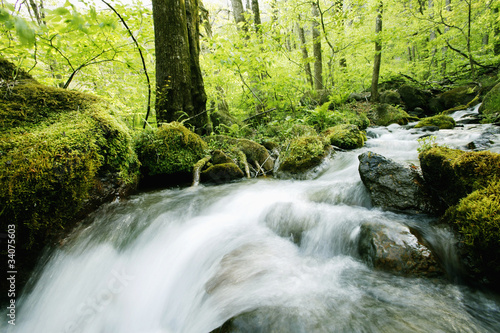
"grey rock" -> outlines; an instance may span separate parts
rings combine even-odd
[[[360,162],[359,167],[359,172],[363,182],[370,194],[373,205],[389,211],[401,211],[411,213],[432,212],[433,208],[427,197],[425,190],[423,179],[415,166],[405,166],[383,156],[372,152],[366,152],[358,156]]]

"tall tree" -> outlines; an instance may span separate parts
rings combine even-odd
[[[261,24],[260,10],[258,0],[252,0],[251,5],[252,3],[252,13],[253,11],[255,30],[258,31],[259,31],[259,27]]]
[[[320,24],[318,21],[320,15],[319,10],[318,3],[314,2],[312,5],[312,10],[313,20],[312,27],[313,49],[313,54],[315,59],[314,66],[314,84],[315,90],[324,90],[322,71],[323,73],[322,62],[321,35],[319,29]]]
[[[495,23],[494,30],[495,41],[494,44],[494,55],[500,55],[500,20],[498,19],[496,19],[494,25]],[[499,4],[496,5],[498,6],[493,9],[493,13],[498,17],[500,6]]]
[[[245,24],[246,22],[244,14],[244,10],[243,5],[241,0],[231,0],[231,3],[233,11],[233,16],[237,25],[238,24],[242,23]]]
[[[157,84],[156,105],[157,122],[161,123],[174,121],[188,118],[187,123],[200,130],[207,124],[206,105],[206,95],[199,63],[199,5],[198,0],[153,0],[153,13],[155,36],[156,62],[156,80]]]
[[[383,3],[384,2],[380,1],[377,8],[377,12],[375,30],[376,37],[375,40],[375,49],[374,64],[372,76],[371,91],[371,101],[375,102],[379,102],[378,81],[379,81],[381,61],[382,51],[382,41],[381,37],[382,25]]]
[[[302,56],[303,58],[304,64],[304,68],[307,79],[313,90],[314,87],[314,83],[312,75],[311,67],[309,61],[309,57],[306,42],[304,29],[299,23],[301,20],[299,14],[299,18],[297,23],[297,27],[299,38],[301,45]]]

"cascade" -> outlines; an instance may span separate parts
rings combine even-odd
[[[367,221],[387,224],[420,225],[426,238],[454,268],[451,234],[432,225],[432,218],[386,212],[372,207],[369,196],[359,177],[357,156],[365,151],[373,151],[400,162],[418,163],[417,140],[423,132],[396,125],[369,129],[366,147],[354,151],[338,153],[308,180],[251,179],[224,185],[162,190],[135,195],[124,201],[104,205],[67,238],[64,246],[47,254],[32,280],[29,291],[20,297],[16,326],[0,323],[1,332],[30,333],[207,333],[219,327],[230,318],[235,318],[232,332],[500,332],[500,300],[493,295],[445,280],[403,277],[371,269],[360,259],[357,246],[361,225]],[[436,132],[437,142],[460,148],[479,137],[487,125],[464,125],[464,127]],[[497,135],[491,151],[500,152],[500,140]],[[457,119],[478,111],[472,110],[454,114]]]

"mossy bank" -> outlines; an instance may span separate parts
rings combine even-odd
[[[102,203],[133,189],[138,181],[139,163],[132,144],[132,139],[124,125],[113,116],[113,108],[110,103],[91,95],[41,85],[22,72],[22,80],[2,76],[0,87],[0,220],[1,232],[5,232],[8,225],[15,225],[17,258],[36,258],[40,250],[68,231],[75,221]],[[17,271],[21,271],[34,263],[18,262]]]

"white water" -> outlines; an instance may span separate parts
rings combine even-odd
[[[418,163],[416,139],[423,133],[393,125],[388,128],[369,129],[371,137],[366,148],[346,153],[338,153],[315,179],[301,181],[262,179],[217,186],[165,190],[135,196],[124,202],[106,205],[91,217],[88,224],[73,234],[64,246],[50,254],[30,293],[20,299],[15,328],[2,321],[1,332],[40,333],[205,333],[217,328],[230,318],[243,314],[233,322],[235,332],[500,332],[500,300],[495,296],[446,281],[399,277],[370,269],[357,256],[357,239],[360,225],[365,222],[396,223],[417,226],[445,260],[453,261],[450,233],[430,226],[431,219],[384,212],[371,207],[370,200],[359,178],[357,156],[368,149],[402,162]],[[435,132],[439,142],[460,148],[479,136],[483,126],[467,124],[468,128]]]

